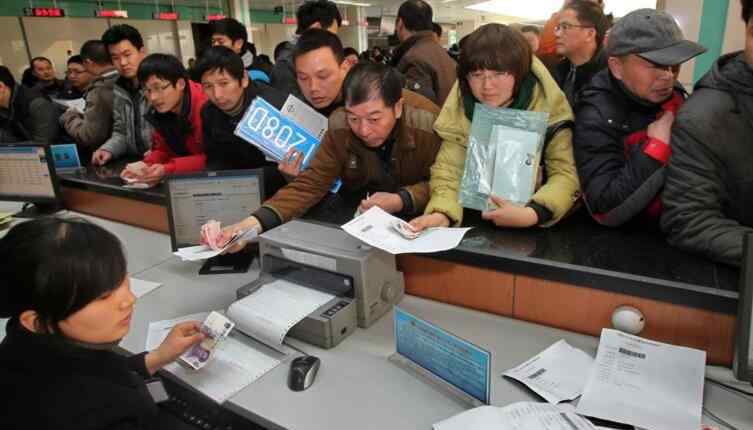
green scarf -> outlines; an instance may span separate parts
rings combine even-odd
[[[507,108],[522,110],[526,110],[530,104],[533,96],[533,91],[537,81],[533,73],[529,73],[522,81],[517,93],[512,102]],[[472,94],[463,95],[463,101],[465,114],[469,121],[472,121],[475,105],[478,102]]]

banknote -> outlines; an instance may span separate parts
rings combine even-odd
[[[230,332],[233,328],[235,324],[230,320],[218,312],[211,312],[202,324],[200,330],[206,336],[203,340],[194,346],[179,358],[179,363],[191,369],[198,370],[205,366],[209,362],[216,347]]]
[[[408,223],[402,220],[395,220],[392,225],[393,229],[397,231],[400,235],[406,239],[411,240],[416,239],[422,233],[414,231]]]

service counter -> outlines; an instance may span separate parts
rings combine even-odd
[[[398,265],[405,275],[407,293],[412,295],[594,336],[598,336],[602,328],[610,326],[612,312],[621,305],[633,305],[646,317],[646,327],[641,335],[652,339],[707,350],[709,364],[731,365],[734,347],[735,317],[737,298],[738,270],[669,247],[659,232],[636,229],[611,229],[597,225],[583,211],[577,212],[551,229],[536,228],[523,230],[497,229],[468,210],[465,224],[475,226],[456,249],[436,254],[398,256]],[[168,232],[165,191],[162,186],[149,190],[124,189],[118,175],[122,164],[60,176],[62,195],[68,209],[161,232]],[[306,214],[308,218],[340,225],[353,217],[354,210],[333,194]]]

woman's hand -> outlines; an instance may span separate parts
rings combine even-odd
[[[490,196],[490,200],[498,207],[494,210],[482,212],[482,218],[493,222],[496,226],[503,227],[526,228],[538,224],[538,215],[531,207],[522,207],[515,205],[504,199],[494,196]]]
[[[423,231],[424,229],[434,227],[450,227],[450,221],[448,217],[442,213],[436,212],[431,214],[425,215],[412,219],[409,224],[414,231],[417,232]]]
[[[205,336],[200,330],[201,323],[197,321],[190,321],[178,324],[174,326],[168,335],[158,348],[148,353],[145,358],[146,366],[150,374],[153,374],[161,368],[175,360],[190,348],[203,340]]]

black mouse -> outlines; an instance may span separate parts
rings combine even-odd
[[[309,355],[298,357],[292,360],[288,376],[288,386],[293,391],[303,391],[311,386],[319,369],[321,360],[314,356]]]

